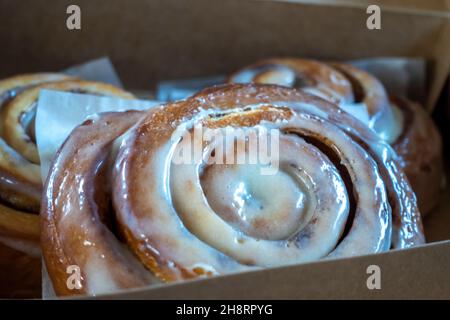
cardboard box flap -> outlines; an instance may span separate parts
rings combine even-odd
[[[450,292],[447,285],[450,281],[450,241],[447,241],[425,247],[394,251],[388,253],[331,261],[325,261],[297,266],[291,266],[213,278],[170,285],[164,285],[150,289],[133,290],[120,294],[102,296],[101,298],[128,299],[403,299],[450,299]],[[369,277],[374,273],[367,271],[369,266],[379,266],[381,289],[369,289],[367,285]]]
[[[259,59],[274,56],[298,56],[322,59],[350,59],[387,56],[424,57],[430,61],[431,75],[438,69],[448,74],[447,64],[440,61],[449,57],[450,53],[437,55],[437,46],[442,39],[443,27],[449,23],[448,17],[400,10],[383,10],[382,15],[382,30],[367,30],[366,25],[366,6],[321,4],[247,0],[229,0],[218,5],[208,0],[181,1],[175,0],[132,0],[128,1],[112,0],[102,3],[85,0],[59,1],[49,6],[45,0],[34,1],[6,1],[0,13],[3,30],[9,31],[0,33],[0,41],[3,45],[1,58],[8,61],[0,71],[0,77],[22,72],[38,71],[43,69],[56,70],[92,57],[106,55],[110,56],[126,88],[147,89],[154,87],[158,81],[172,79],[224,74]],[[82,12],[82,30],[69,31],[66,27],[66,9],[69,4],[78,4]],[[442,83],[442,76],[438,76],[432,81],[433,103]]]

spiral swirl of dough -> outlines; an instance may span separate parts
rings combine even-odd
[[[57,294],[72,294],[66,287],[66,266],[77,264],[83,274],[83,291],[90,294],[144,285],[158,280],[171,281],[312,261],[324,258],[360,255],[413,246],[424,242],[420,216],[414,195],[389,146],[364,125],[325,100],[285,87],[262,85],[226,85],[205,90],[186,100],[167,104],[145,112],[111,113],[97,115],[74,130],[55,158],[45,187],[42,236],[45,262]],[[246,143],[253,138],[266,138],[275,133],[278,138],[278,169],[269,174],[262,174],[262,169],[271,167],[274,163],[219,162],[227,156],[249,158],[254,150]],[[194,130],[199,127],[233,134],[233,144],[220,144],[219,140],[195,136]],[[186,162],[175,161],[186,143],[193,142],[200,147],[200,157]]]

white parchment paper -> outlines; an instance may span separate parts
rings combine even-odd
[[[36,118],[36,139],[40,158],[41,172],[44,182],[49,169],[50,163],[54,155],[73,129],[80,124],[90,116],[98,113],[110,111],[144,110],[159,104],[158,101],[121,99],[84,94],[69,93],[50,90],[41,90],[38,102]]]
[[[65,74],[83,79],[83,80],[96,81],[108,83],[114,85],[118,87],[122,87],[122,84],[109,58],[107,57],[102,57],[77,65],[73,66],[63,71]]]

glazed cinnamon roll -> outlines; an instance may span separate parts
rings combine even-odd
[[[13,77],[0,81],[0,255],[0,272],[6,275],[0,282],[0,297],[39,297],[41,293],[41,259],[39,241],[39,217],[40,201],[42,190],[39,161],[34,130],[34,122],[38,97],[40,89],[47,89],[107,95],[127,98],[131,98],[130,94],[107,84],[77,80],[61,74],[43,73]]]
[[[430,116],[419,106],[409,101],[395,97],[389,98],[381,82],[368,73],[350,65],[342,63],[324,63],[316,61],[303,59],[268,59],[249,66],[237,72],[229,77],[229,82],[236,83],[244,83],[248,82],[274,84],[297,88],[338,104],[341,108],[365,123],[396,150],[399,159],[399,163],[406,173],[417,196],[421,213],[426,214],[437,205],[442,186],[442,144],[440,135]]]
[[[415,246],[424,242],[421,220],[414,195],[391,147],[363,124],[326,100],[287,87],[250,85],[228,85],[207,89],[186,100],[167,104],[145,112],[109,113],[93,116],[73,131],[55,157],[46,184],[41,211],[43,252],[48,272],[57,295],[94,294],[149,284],[159,281],[169,282],[338,257],[347,257]],[[75,264],[80,270],[80,289],[68,288],[66,269]]]

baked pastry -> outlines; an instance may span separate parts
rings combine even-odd
[[[267,267],[307,262],[323,258],[355,256],[414,246],[424,242],[421,219],[414,194],[390,147],[366,126],[331,103],[311,95],[289,88],[271,85],[235,84],[206,89],[186,100],[167,104],[144,112],[106,113],[93,116],[74,130],[55,156],[46,182],[42,207],[42,247],[47,270],[57,295],[96,294],[153,283],[158,280],[169,282]],[[68,287],[66,270],[72,266],[78,267],[80,286],[76,289]]]
[[[402,113],[404,120],[403,130],[400,136],[392,145],[398,156],[399,162],[406,174],[413,189],[417,195],[419,207],[425,215],[434,209],[438,202],[443,186],[444,168],[443,170],[442,138],[436,126],[431,118],[421,106],[409,100],[398,97],[391,97],[390,101],[392,105],[396,105]]]
[[[417,196],[420,209],[423,214],[427,214],[437,205],[442,185],[442,143],[440,135],[430,116],[418,105],[403,98],[393,97],[389,98],[381,82],[368,73],[350,65],[342,63],[324,63],[312,60],[287,58],[288,59],[270,59],[261,61],[247,67],[235,73],[229,77],[229,82],[236,83],[247,83],[245,82],[276,84],[297,88],[338,104],[343,109],[367,124],[372,129],[385,141],[391,144],[397,153],[400,165],[406,173]]]
[[[44,88],[48,89],[106,95],[128,98],[132,97],[129,93],[107,84],[77,80],[61,74],[43,73],[17,76],[0,81],[0,255],[0,273],[9,275],[0,281],[0,297],[13,297],[24,298],[39,297],[41,293],[41,258],[39,242],[40,233],[39,228],[39,214],[42,185],[39,162],[34,131],[34,121],[39,91]]]

